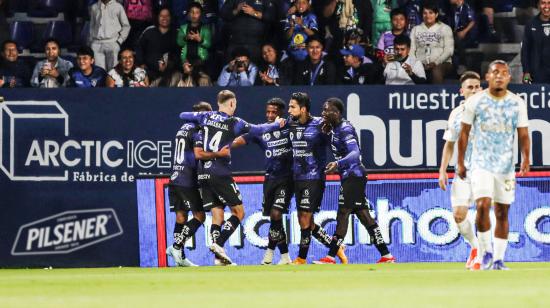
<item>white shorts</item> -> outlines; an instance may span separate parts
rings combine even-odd
[[[463,206],[471,206],[475,200],[472,193],[471,182],[469,177],[462,179],[456,174],[452,182],[451,189],[451,203],[452,207]]]
[[[482,169],[478,169],[470,172],[472,192],[475,200],[485,197],[491,198],[494,202],[504,204],[511,204],[515,199],[515,173],[503,174],[496,174]]]

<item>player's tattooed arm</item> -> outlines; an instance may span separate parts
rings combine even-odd
[[[463,122],[461,127],[461,131],[460,136],[458,142],[458,149],[457,168],[456,170],[459,177],[463,179],[466,177],[466,169],[464,164],[464,160],[466,149],[468,144],[469,134],[472,126]]]
[[[228,157],[230,156],[230,149],[229,145],[227,145],[223,147],[223,148],[216,152],[211,152],[203,151],[205,150],[201,147],[194,147],[194,154],[196,159],[201,160],[212,160],[217,158]]]
[[[530,141],[528,129],[527,127],[518,127],[517,131],[518,133],[518,139],[521,146],[522,159],[520,169],[520,176],[524,176],[530,169]]]
[[[335,161],[331,162],[329,162],[325,168],[325,173],[328,174],[336,172],[338,165],[339,164]]]
[[[245,136],[240,136],[236,138],[235,138],[231,145],[231,147],[232,149],[237,148],[243,146],[244,146],[248,143],[247,142],[244,137]]]
[[[451,141],[446,141],[443,149],[440,168],[439,171],[439,187],[443,190],[445,191],[448,184],[448,181],[447,168],[452,157],[455,143]]]

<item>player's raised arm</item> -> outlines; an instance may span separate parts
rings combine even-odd
[[[238,117],[238,122],[235,126],[235,134],[240,136],[247,133],[254,135],[260,135],[277,130],[285,125],[285,120],[281,118],[277,118],[273,123],[257,124],[251,124],[239,118]]]
[[[185,121],[197,123],[200,123],[201,119],[209,112],[183,112],[179,114],[180,119],[181,119]]]

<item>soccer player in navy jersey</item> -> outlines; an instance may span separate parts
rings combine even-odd
[[[335,256],[347,233],[349,217],[353,212],[357,216],[362,225],[366,228],[372,241],[382,256],[377,263],[394,263],[395,259],[389,251],[385,243],[378,225],[369,212],[369,207],[365,192],[367,179],[365,166],[362,164],[357,134],[351,123],[343,118],[344,106],[343,102],[337,98],[330,98],[324,103],[322,112],[323,124],[323,130],[330,138],[332,152],[336,160],[327,164],[324,172],[329,173],[337,171],[341,179],[341,183],[338,206],[336,230],[332,239],[328,255],[315,263],[320,264],[335,264]]]
[[[174,152],[173,171],[168,185],[170,210],[175,212],[176,216],[176,222],[174,228],[174,243],[167,249],[166,254],[173,258],[177,266],[197,266],[186,258],[183,248],[186,240],[195,234],[197,230],[203,223],[205,219],[205,215],[200,195],[198,190],[196,158],[194,152],[194,147],[196,143],[200,141],[200,128],[196,123],[187,122],[177,131]],[[212,111],[211,105],[205,102],[202,102],[193,106],[193,111]],[[213,155],[224,156],[230,154],[227,148],[222,152],[213,153]],[[187,214],[190,210],[193,214],[193,218],[187,222]]]
[[[237,186],[232,177],[230,156],[201,159],[198,169],[198,176],[204,209],[212,211],[212,223],[211,230],[212,244],[210,248],[214,255],[225,264],[234,264],[223,248],[224,244],[238,227],[244,216],[244,208],[242,202],[242,198]],[[257,125],[250,124],[234,115],[237,105],[237,101],[234,93],[228,90],[223,90],[218,93],[217,99],[219,111],[201,112],[184,112],[180,114],[180,118],[185,121],[189,121],[200,125],[203,138],[202,142],[195,147],[195,153],[201,151],[207,154],[217,152],[226,147],[228,148],[235,138],[246,133],[261,134],[276,130],[285,125],[285,121],[279,118],[272,123]],[[228,205],[231,209],[232,216],[222,225],[224,218],[224,205]]]
[[[325,175],[324,170],[326,163],[326,148],[328,144],[328,136],[321,131],[323,119],[319,117],[313,117],[310,113],[311,102],[309,97],[306,93],[298,92],[292,94],[289,104],[290,119],[288,123],[290,140],[293,152],[293,172],[295,197],[299,223],[301,230],[301,238],[299,246],[299,254],[292,264],[297,265],[307,264],[307,256],[312,235],[320,242],[327,247],[331,247],[331,238],[322,227],[314,223],[313,213],[319,212],[325,188]],[[342,246],[336,251],[342,263],[347,263],[347,258],[344,253]]]
[[[270,227],[268,235],[268,246],[261,264],[264,265],[272,264],[274,251],[277,246],[282,254],[278,265],[289,264],[292,262],[288,253],[287,236],[283,227],[283,214],[287,214],[293,191],[292,166],[292,150],[289,138],[289,129],[286,127],[269,133],[259,134],[255,134],[249,133],[237,138],[233,143],[232,147],[253,143],[257,144],[265,153],[265,178],[263,186],[263,216],[270,216]],[[271,98],[266,105],[266,117],[267,123],[273,123],[277,117],[281,117],[285,109],[285,102],[280,98]]]

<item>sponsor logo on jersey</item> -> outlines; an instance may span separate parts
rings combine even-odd
[[[262,137],[264,141],[269,141],[271,138],[271,134],[269,133],[264,133]]]

